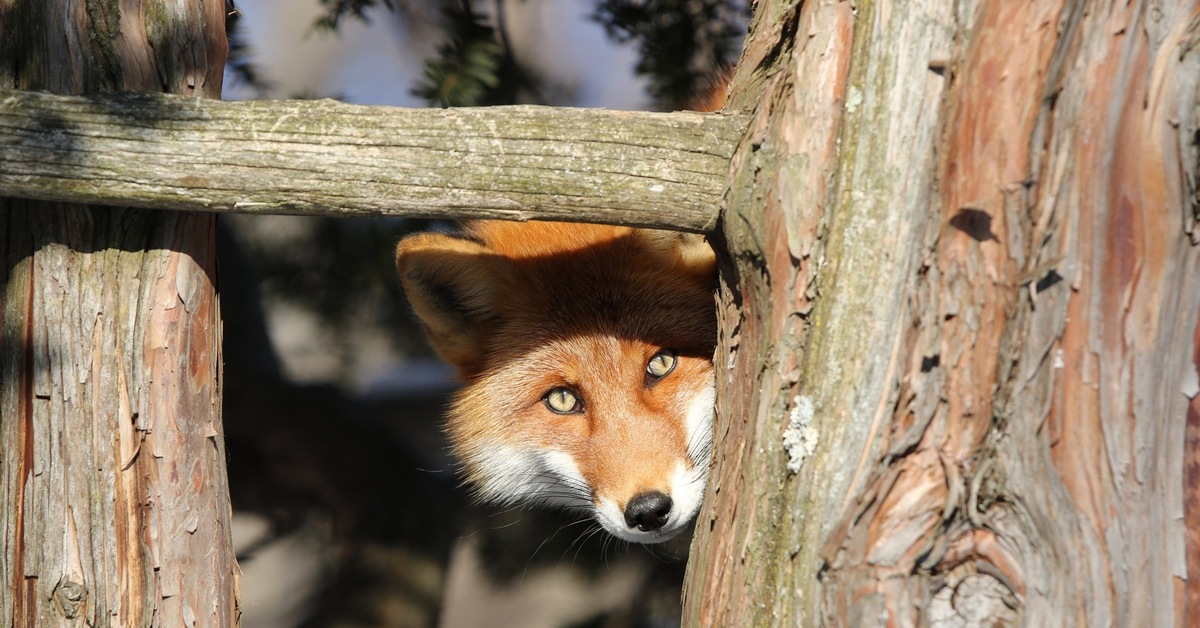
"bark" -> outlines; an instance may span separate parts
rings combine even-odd
[[[0,198],[0,256],[3,260],[0,351],[0,569],[6,576],[0,591],[0,622],[12,626],[109,625],[233,625],[237,615],[237,579],[229,528],[230,516],[220,409],[220,323],[215,289],[214,218],[211,214],[157,212]],[[68,93],[127,90],[167,90],[200,97],[219,97],[225,50],[223,1],[213,0],[164,3],[0,0],[0,87]]]
[[[742,116],[707,114],[664,114],[523,106],[443,110],[366,107],[328,101],[221,102],[151,94],[69,97],[0,91],[0,192],[30,198],[189,210],[338,215],[384,214],[423,217],[589,220],[705,231],[714,227],[731,151],[741,131]]]
[[[723,273],[716,464],[693,550],[685,599],[686,625],[1192,625],[1200,615],[1200,557],[1199,386],[1200,324],[1198,155],[1200,148],[1200,2],[919,2],[761,3],[735,80],[734,107],[758,106],[735,160],[724,225],[730,261]]]

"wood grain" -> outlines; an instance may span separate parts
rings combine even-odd
[[[0,319],[0,574],[0,623],[12,626],[234,626],[238,620],[238,572],[232,546],[221,410],[221,323],[216,283],[214,214],[81,205],[91,198],[77,192],[62,202],[0,197]],[[168,89],[195,97],[219,98],[225,47],[223,0],[133,3],[19,2],[0,0],[0,87],[61,92]],[[0,168],[57,161],[73,141],[67,128],[48,115],[38,121],[49,144],[0,148]],[[130,172],[140,168],[137,158],[122,153],[115,162],[75,156],[104,170],[122,161]],[[35,100],[73,97],[9,90],[1,101],[13,104],[29,93]]]
[[[116,94],[65,96],[0,90],[0,194],[32,198],[170,209],[251,213],[527,219],[605,222],[705,231],[715,227],[731,154],[745,120],[740,116],[683,112],[667,114],[522,106],[433,110],[357,106],[329,100],[224,102],[160,94]]]

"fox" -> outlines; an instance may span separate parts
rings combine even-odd
[[[396,251],[396,266],[405,294],[435,351],[454,368],[463,385],[450,402],[444,423],[448,442],[466,480],[480,500],[504,505],[529,504],[583,510],[615,537],[633,543],[662,543],[686,529],[702,506],[713,446],[716,258],[703,235],[618,226],[577,223],[479,220],[465,222],[457,232],[415,234],[402,239]]]

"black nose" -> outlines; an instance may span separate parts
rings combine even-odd
[[[636,528],[642,531],[651,531],[661,529],[667,522],[673,503],[670,497],[660,492],[655,491],[637,495],[627,505],[624,515],[627,525],[631,528]]]

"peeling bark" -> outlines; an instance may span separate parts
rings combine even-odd
[[[237,622],[237,578],[229,527],[230,513],[220,412],[220,322],[215,284],[215,224],[212,214],[168,213],[0,198],[0,253],[3,257],[0,352],[0,531],[3,537],[0,564],[6,586],[0,588],[0,621],[13,626],[116,625],[228,626]],[[219,97],[225,48],[223,2],[143,3],[22,2],[0,0],[0,86],[74,93],[120,89],[173,91],[196,96]]]
[[[724,223],[730,263],[725,267],[719,371],[718,456],[685,590],[686,623],[702,625],[925,625],[1190,625],[1197,621],[1200,517],[1200,432],[1196,398],[1200,388],[1200,238],[1196,237],[1200,134],[1200,2],[923,2],[766,3],[758,9],[790,25],[774,29],[756,20],[735,85],[766,84],[748,135],[737,152]],[[783,438],[801,423],[815,428],[816,448],[799,466]],[[752,99],[743,92],[730,101],[744,107]]]

